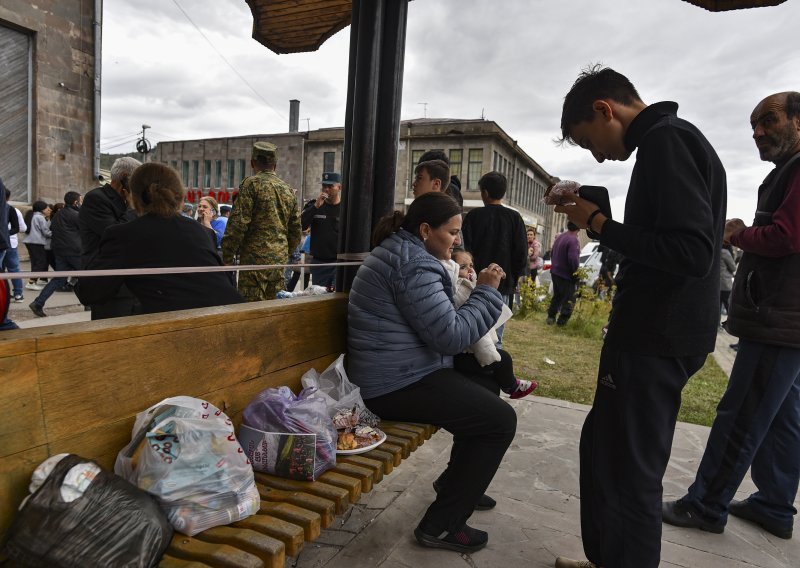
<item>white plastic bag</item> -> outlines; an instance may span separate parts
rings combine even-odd
[[[313,368],[306,372],[301,379],[302,387],[307,388],[314,387],[318,391],[312,396],[325,399],[329,415],[332,419],[339,410],[352,409],[355,405],[360,409],[366,409],[360,393],[360,388],[349,381],[344,366],[344,354],[341,354],[321,375]]]
[[[166,399],[137,415],[130,444],[119,453],[115,465],[115,472],[132,483],[158,497],[170,521],[176,530],[191,536],[209,528],[231,523],[256,513],[261,505],[251,465],[235,436],[232,423],[222,411],[206,401],[186,396],[180,396]]]

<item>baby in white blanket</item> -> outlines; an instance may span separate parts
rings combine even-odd
[[[531,393],[539,385],[534,381],[515,378],[511,356],[505,351],[496,347],[498,339],[495,329],[505,323],[513,315],[510,309],[504,305],[503,310],[494,328],[467,349],[467,351],[454,357],[454,369],[469,375],[480,375],[489,373],[493,380],[513,399],[521,398]],[[453,251],[451,260],[441,261],[443,265],[450,275],[454,288],[453,293],[455,308],[460,307],[475,289],[477,279],[471,254],[463,250]]]

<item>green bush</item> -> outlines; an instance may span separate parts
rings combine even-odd
[[[530,317],[535,314],[545,313],[551,301],[551,296],[547,287],[536,283],[532,278],[528,277],[521,281],[519,286],[520,290],[520,301],[519,308],[515,316],[523,319]]]
[[[615,289],[596,291],[589,287],[581,284],[578,288],[576,295],[575,306],[572,317],[562,329],[567,335],[576,335],[591,338],[600,337],[607,322]],[[546,313],[552,298],[547,286],[539,285],[529,278],[520,283],[520,306],[515,317],[525,319]],[[588,279],[588,271],[584,268],[580,268],[574,273],[582,283]]]

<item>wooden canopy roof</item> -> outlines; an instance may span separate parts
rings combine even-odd
[[[352,0],[246,0],[253,14],[253,38],[277,54],[315,51],[330,37],[350,24],[352,13]]]
[[[278,54],[315,51],[330,37],[351,23],[352,7],[352,0],[246,0],[253,15],[253,38]],[[783,3],[787,0],[682,0],[711,11],[723,11],[750,8],[773,6]]]
[[[689,3],[715,12],[751,8],[774,6],[779,5],[787,0],[683,0]]]

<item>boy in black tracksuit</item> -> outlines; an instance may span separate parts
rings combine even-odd
[[[581,468],[581,516],[584,551],[592,564],[607,567],[657,568],[660,559],[662,479],[667,466],[682,390],[690,376],[700,369],[714,346],[718,324],[719,266],[726,205],[726,181],[724,169],[713,148],[697,128],[676,115],[678,104],[667,101],[646,106],[628,79],[610,69],[595,67],[582,73],[565,99],[561,125],[563,139],[591,151],[597,161],[626,159],[638,148],[622,223],[606,218],[595,204],[577,197],[574,205],[557,206],[555,210],[567,214],[571,222],[599,233],[601,244],[623,254],[606,342],[601,352],[595,401],[583,427],[580,446]],[[578,566],[573,560],[558,559],[556,567]]]

